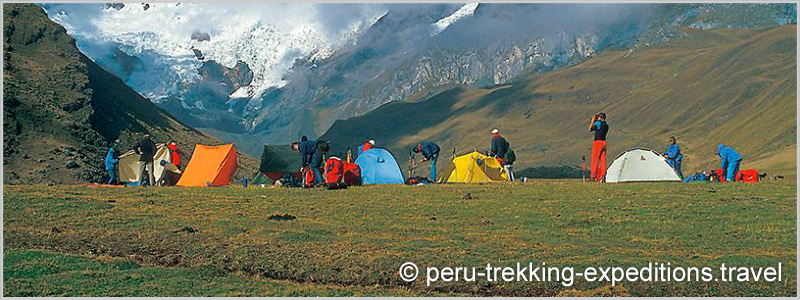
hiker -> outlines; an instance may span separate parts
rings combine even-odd
[[[105,169],[109,175],[109,179],[106,184],[117,184],[118,180],[116,174],[116,170],[119,159],[116,152],[112,146],[108,151],[108,152],[105,158]]]
[[[491,130],[492,137],[490,154],[496,158],[498,162],[503,168],[509,180],[513,182],[514,180],[513,169],[513,163],[516,158],[514,153],[510,149],[510,145],[508,141],[503,137],[499,134],[499,129],[495,128]]]
[[[164,169],[164,170],[161,176],[158,180],[158,186],[174,186],[179,180],[183,172],[174,164],[168,162],[164,160],[160,160],[160,164]]]
[[[305,141],[295,142],[291,145],[292,149],[300,154],[302,163],[301,168],[301,173],[304,173],[305,169],[310,167],[314,175],[314,180],[315,184],[320,184],[324,182],[321,170],[323,158],[322,153],[317,147],[317,141],[307,140]]]
[[[741,155],[734,149],[723,144],[719,144],[714,150],[714,154],[720,156],[721,160],[721,165],[720,167],[723,171],[726,181],[734,182],[736,176],[739,171],[740,164],[742,160]]]
[[[436,182],[436,165],[439,153],[440,153],[440,147],[436,143],[427,141],[423,141],[411,150],[416,153],[421,153],[423,157],[419,162],[430,161],[430,176],[432,176],[428,179],[432,182]]]
[[[675,136],[670,136],[668,140],[669,145],[666,151],[663,156],[665,157],[667,162],[675,171],[680,178],[683,179],[683,175],[681,170],[682,154],[676,140]]]
[[[176,167],[180,167],[180,163],[182,152],[178,147],[177,143],[175,141],[171,141],[167,146],[168,149],[170,153],[170,157],[171,163],[175,165]]]
[[[368,140],[362,147],[361,153],[368,150],[374,147],[375,147],[376,144],[374,140]]]
[[[139,185],[145,185],[145,180],[148,185],[155,185],[153,156],[154,157],[156,150],[156,145],[150,138],[150,134],[144,134],[142,139],[134,147],[134,152],[140,155],[139,164],[140,162],[140,172]],[[149,176],[145,177],[145,171],[146,171]]]
[[[607,168],[606,163],[606,154],[607,150],[606,137],[609,130],[609,127],[606,121],[606,114],[602,112],[591,117],[590,127],[590,131],[594,133],[591,162],[591,169],[590,178],[594,178],[597,183],[603,182],[605,177]]]

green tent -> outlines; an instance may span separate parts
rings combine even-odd
[[[262,174],[272,181],[278,180],[284,173],[289,173],[297,177],[300,176],[299,170],[301,166],[301,157],[296,151],[292,150],[290,146],[286,145],[265,145],[261,157],[261,163],[259,169],[259,173]],[[254,177],[253,183],[257,185],[255,177]]]
[[[253,177],[253,178],[250,184],[253,185],[266,185],[264,186],[272,185],[275,181],[271,179],[265,175],[261,172],[257,172]]]

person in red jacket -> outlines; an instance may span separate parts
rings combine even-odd
[[[368,140],[362,147],[362,152],[365,151],[366,151],[374,147],[375,145],[375,141],[373,140]]]
[[[175,141],[171,141],[167,146],[169,150],[170,154],[171,163],[176,166],[180,168],[180,158],[182,153],[178,147],[177,143]]]

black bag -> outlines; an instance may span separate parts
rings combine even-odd
[[[280,179],[281,183],[282,181],[283,187],[302,187],[302,183],[301,179],[298,178],[289,173],[283,173]]]
[[[515,152],[511,149],[509,148],[506,153],[505,157],[503,160],[504,164],[507,165],[513,165],[514,161],[515,163],[516,157]]]
[[[329,151],[330,147],[328,142],[320,140],[321,141],[317,141],[316,145],[318,150],[326,153]]]
[[[347,189],[348,187],[349,186],[345,183],[341,182],[338,182],[334,183],[328,183],[327,182],[326,187],[328,190]]]

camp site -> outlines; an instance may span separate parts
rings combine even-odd
[[[208,4],[136,3],[4,4],[3,297],[403,296],[514,297],[668,296],[797,297],[797,48],[796,4],[400,4],[396,6],[327,4]],[[665,265],[672,280],[589,279],[563,270],[650,268]],[[506,280],[468,279],[487,264],[500,268],[540,267],[543,277]],[[446,268],[473,268],[448,280]],[[709,281],[689,270],[711,269]],[[320,16],[325,12],[338,17],[336,23]]]

